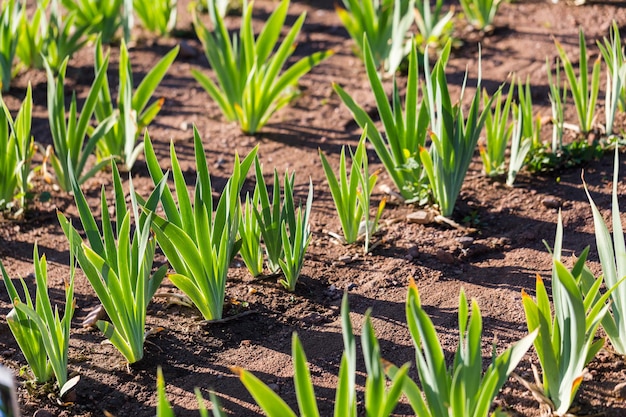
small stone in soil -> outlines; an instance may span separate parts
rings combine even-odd
[[[313,313],[308,316],[304,318],[304,322],[311,325],[315,324],[319,324],[324,322],[326,320],[325,317],[317,313]]]
[[[542,204],[547,208],[552,209],[557,209],[561,207],[562,203],[560,199],[554,197],[548,196],[550,197],[547,197],[542,200]]]
[[[463,236],[455,239],[461,246],[462,248],[466,249],[470,247],[474,241],[475,240],[471,237],[467,236]]]
[[[180,45],[180,51],[179,53],[181,58],[194,58],[198,56],[198,51],[187,43],[188,42],[182,41],[181,41],[179,45]]]
[[[434,218],[434,212],[424,210],[420,210],[415,212],[411,213],[406,216],[408,222],[412,223],[421,224],[429,224],[433,222]]]

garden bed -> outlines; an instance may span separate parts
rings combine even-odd
[[[98,302],[87,280],[80,273],[75,284],[77,305],[70,348],[70,372],[82,376],[72,406],[59,406],[44,395],[35,397],[19,387],[19,401],[25,417],[42,408],[58,416],[101,416],[105,410],[116,416],[154,416],[156,367],[162,365],[169,398],[178,416],[198,416],[194,387],[199,387],[206,398],[213,389],[230,415],[257,416],[260,410],[229,367],[238,366],[252,371],[292,405],[296,404],[291,363],[291,334],[296,331],[304,343],[322,415],[331,415],[342,348],[340,309],[342,292],[348,291],[352,318],[359,334],[363,315],[370,308],[384,359],[400,364],[416,359],[406,324],[404,306],[409,277],[415,277],[425,308],[437,327],[450,360],[458,339],[457,310],[460,287],[478,301],[485,320],[484,355],[488,359],[494,338],[502,349],[527,333],[520,291],[533,292],[537,272],[548,279],[552,260],[542,241],[554,242],[558,207],[562,210],[565,230],[564,253],[568,258],[592,244],[592,262],[597,260],[591,210],[582,187],[581,166],[539,176],[522,171],[513,189],[481,175],[482,165],[477,152],[452,217],[461,227],[409,223],[405,217],[417,208],[388,201],[374,250],[363,256],[362,247],[336,245],[327,232],[341,230],[318,154],[319,147],[337,167],[341,145],[356,146],[361,132],[330,84],[338,83],[374,115],[375,105],[362,62],[352,54],[353,43],[341,25],[331,1],[292,2],[289,23],[303,10],[308,12],[296,56],[332,48],[336,53],[301,80],[302,96],[274,116],[258,136],[243,135],[236,124],[224,122],[217,107],[190,74],[192,68],[210,72],[200,44],[192,35],[186,1],[179,4],[179,34],[185,38],[154,38],[140,34],[130,53],[136,78],[146,73],[162,55],[181,42],[185,46],[156,93],[165,98],[165,105],[149,129],[163,168],[169,168],[169,143],[172,139],[189,184],[194,178],[192,127],[195,123],[203,139],[216,190],[222,188],[230,173],[235,150],[244,156],[256,145],[267,174],[272,167],[296,173],[296,195],[304,200],[311,177],[315,192],[311,223],[313,235],[296,293],[286,292],[275,279],[253,280],[238,257],[228,275],[226,316],[251,312],[224,323],[204,325],[196,309],[168,305],[159,297],[149,306],[147,327],[160,330],[148,338],[144,359],[129,367],[114,346],[103,344],[101,332],[83,329],[79,323]],[[492,93],[512,72],[531,81],[533,101],[543,115],[550,116],[545,58],[558,56],[552,38],[559,40],[570,55],[578,52],[578,26],[583,28],[593,57],[598,53],[594,41],[608,35],[611,19],[626,25],[626,11],[620,2],[601,2],[579,7],[540,1],[503,4],[495,21],[495,30],[485,38],[458,26],[463,44],[453,51],[447,69],[453,97],[459,93],[465,68],[469,68],[469,86],[476,85],[478,42],[481,41],[483,85]],[[36,191],[50,191],[51,200],[33,203],[22,220],[0,222],[0,257],[11,276],[23,276],[32,284],[32,246],[35,241],[48,259],[52,301],[63,302],[63,278],[68,276],[68,245],[56,218],[57,209],[78,221],[73,198],[39,180]],[[626,377],[624,359],[603,350],[592,363],[575,403],[580,415],[603,413],[607,416],[625,415],[626,403],[612,392]],[[4,101],[15,111],[30,80],[35,101],[33,134],[39,143],[52,143],[47,124],[45,73],[30,71],[18,75]],[[584,165],[585,179],[599,208],[609,210],[613,159],[610,154]],[[539,416],[539,407],[528,391],[511,379],[497,398],[497,404],[514,415]],[[82,99],[93,78],[93,46],[77,52],[69,65],[67,79]],[[0,324],[0,353],[3,363],[17,372],[25,362],[4,320]],[[83,186],[94,212],[99,203],[100,186],[111,182],[110,172],[101,172]],[[136,191],[146,196],[153,187],[142,157],[131,172]],[[270,14],[275,2],[257,1],[255,16],[261,19]],[[516,372],[532,379],[529,353]],[[5,291],[0,292],[0,317],[11,309]],[[118,52],[113,47],[110,77],[115,77]],[[410,407],[401,404],[396,415],[410,415]],[[394,188],[390,178],[382,172],[379,182]],[[371,150],[371,169],[382,168]],[[570,105],[565,118],[573,122],[575,115]],[[239,21],[230,17],[227,23],[234,29]],[[164,289],[178,292],[166,279]],[[551,127],[545,127],[543,139],[548,140]],[[384,195],[377,190],[373,200],[378,202]],[[616,130],[626,127],[622,116]],[[364,372],[356,381],[363,386]]]

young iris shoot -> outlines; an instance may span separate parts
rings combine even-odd
[[[161,366],[157,367],[157,396],[156,417],[174,417],[174,413],[171,407],[171,405],[167,399],[165,389],[165,383]]]
[[[516,176],[523,167],[527,156],[532,147],[532,139],[528,137],[524,137],[523,131],[524,129],[524,116],[522,111],[514,105],[513,114],[518,116],[513,123],[513,127],[511,139],[510,157],[506,183],[510,187],[512,187],[515,181]]]
[[[485,122],[485,145],[479,143],[479,150],[481,158],[483,162],[483,168],[487,176],[496,176],[501,175],[504,171],[505,154],[513,132],[513,126],[510,122],[511,108],[514,88],[511,86],[508,93],[503,101],[502,89],[497,90],[492,99],[494,106],[493,110],[488,110]],[[483,102],[486,108],[490,98],[485,90],[483,93]]]
[[[327,159],[320,150],[320,156],[325,174],[340,221],[343,233],[342,239],[345,244],[352,244],[362,238],[364,241],[365,253],[369,253],[370,238],[377,229],[379,220],[385,205],[385,200],[381,201],[373,220],[370,220],[370,198],[378,177],[376,173],[369,175],[368,160],[365,145],[366,136],[364,132],[354,153],[350,150],[352,162],[349,177],[346,162],[345,150],[343,146],[340,155],[339,174],[335,175]]]
[[[588,252],[588,247],[581,254],[572,269],[568,270],[560,261],[563,231],[561,217],[559,213],[555,246],[553,251],[552,292],[553,307],[550,306],[550,299],[542,279],[537,275],[535,301],[523,291],[522,300],[529,331],[538,331],[534,344],[542,370],[542,380],[536,380],[532,383],[518,378],[554,415],[562,416],[567,413],[582,381],[585,368],[604,344],[604,339],[594,339],[598,326],[610,307],[606,302],[615,286],[601,296],[599,292],[603,277],[594,278],[590,271],[584,266]]]
[[[0,266],[5,287],[13,304],[13,308],[7,316],[7,323],[27,361],[36,382],[41,383],[49,381],[54,374],[61,396],[78,382],[78,377],[68,380],[68,373],[67,368],[71,321],[75,310],[74,287],[74,280],[75,264],[73,256],[70,252],[70,275],[69,280],[65,280],[65,307],[62,317],[56,305],[53,311],[48,293],[48,283],[47,264],[45,255],[40,258],[36,243],[33,252],[36,286],[36,297],[34,303],[24,279],[20,279],[25,296],[23,301],[18,294],[1,261]]]
[[[210,12],[215,20],[215,29],[211,32],[202,24],[197,16],[194,17],[194,27],[204,47],[207,58],[217,77],[216,82],[199,71],[193,69],[191,73],[218,105],[226,118],[230,121],[237,121],[243,132],[253,134],[262,129],[275,112],[293,100],[298,94],[297,83],[300,78],[318,64],[331,55],[332,51],[317,52],[302,58],[281,73],[288,59],[295,51],[295,42],[304,22],[305,14],[301,15],[279,45],[278,39],[287,15],[290,0],[282,0],[268,19],[261,33],[255,38],[252,25],[252,1],[244,9],[240,31],[231,39],[222,17],[215,9]]]
[[[150,31],[158,35],[163,36],[170,34],[175,27],[177,15],[177,0],[134,0],[133,3],[134,10],[144,27]]]
[[[304,261],[304,257],[311,238],[311,234],[309,220],[313,197],[313,188],[312,181],[310,180],[307,200],[304,208],[300,205],[296,211],[293,201],[293,176],[291,181],[285,181],[285,202],[283,208],[285,214],[280,227],[283,256],[278,260],[284,279],[279,280],[280,284],[291,292],[295,291],[295,287],[301,271]]]
[[[45,61],[56,75],[66,58],[71,58],[75,52],[82,48],[89,39],[86,35],[90,28],[89,26],[75,27],[77,12],[61,13],[59,7],[58,0],[49,0],[49,19],[46,21],[46,10],[44,6],[48,4],[47,0],[43,0],[38,6],[34,19],[28,22],[23,22],[23,28],[22,36],[27,38],[26,40],[20,39],[17,52],[18,56],[24,65],[42,69]],[[41,20],[38,27],[34,26],[38,14],[42,8],[41,15]]]
[[[104,186],[101,191],[101,230],[98,226],[83,193],[75,180],[72,181],[74,195],[83,228],[88,239],[88,243],[82,243],[78,232],[61,212],[57,213],[63,230],[70,241],[70,251],[75,252],[81,268],[89,281],[108,316],[108,320],[97,320],[96,325],[110,342],[116,347],[129,363],[134,363],[143,358],[147,307],[166,274],[167,266],[162,266],[153,272],[152,267],[157,243],[151,233],[152,214],[140,215],[139,208],[133,186],[130,180],[130,190],[131,210],[128,209],[119,173],[115,164],[111,163],[113,173],[115,217],[110,217]],[[155,190],[151,199],[158,200],[165,184],[163,181]],[[131,231],[131,215],[134,220],[134,231]]]
[[[414,20],[414,12],[415,0],[343,0],[344,9],[336,5],[336,10],[340,19],[357,46],[357,54],[364,57],[366,42],[363,35],[367,36],[375,63],[375,67],[386,74],[394,74],[404,58],[408,55],[411,48],[411,42],[408,38],[409,30]]]
[[[247,193],[244,204],[240,206],[241,217],[239,225],[239,238],[241,241],[241,245],[239,252],[245,264],[254,278],[262,274],[264,263],[263,249],[261,243],[261,229],[255,213],[256,209],[260,203],[259,196],[259,189],[255,188],[252,198]]]
[[[262,167],[257,157],[255,160],[255,168],[256,182],[255,191],[259,196],[259,205],[254,207],[255,217],[260,228],[267,258],[268,267],[271,273],[276,273],[280,267],[279,259],[283,257],[282,225],[287,208],[281,205],[281,189],[280,182],[277,170],[274,169],[271,201],[269,194],[267,185],[263,176]],[[285,172],[283,188],[293,190],[294,174],[290,176]],[[291,201],[293,204],[293,195],[291,195]],[[289,198],[285,193],[285,199]]]
[[[485,417],[489,415],[495,397],[512,372],[528,350],[537,336],[537,332],[533,332],[512,345],[499,355],[494,350],[491,363],[484,373],[482,360],[482,317],[476,301],[472,300],[470,316],[465,292],[461,291],[459,299],[459,344],[455,353],[453,365],[448,367],[443,349],[440,343],[435,327],[423,308],[415,282],[411,278],[406,304],[407,323],[416,349],[416,364],[421,387],[406,376],[403,390],[417,416],[436,417],[470,416]],[[393,378],[399,370],[391,366],[388,370]]]
[[[534,172],[550,170],[559,165],[565,166],[575,164],[576,159],[580,160],[590,159],[594,147],[585,141],[576,141],[566,144],[562,143],[563,128],[565,125],[562,111],[566,96],[566,89],[564,85],[562,92],[559,85],[560,81],[560,72],[557,68],[556,76],[559,80],[553,80],[552,74],[547,75],[550,85],[550,97],[553,116],[553,135],[551,143],[541,140],[542,117],[540,113],[534,114],[531,86],[529,78],[524,85],[520,78],[518,82],[518,106],[514,106],[514,117],[521,120],[520,124],[522,128],[519,148],[525,147],[525,142],[530,142],[530,148],[525,164],[528,169]],[[549,72],[551,66],[546,64]]]
[[[424,175],[418,152],[424,145],[429,122],[428,110],[424,100],[419,105],[419,88],[418,58],[416,49],[412,48],[409,57],[409,66],[405,102],[401,103],[399,89],[394,81],[391,104],[387,98],[383,85],[376,71],[376,66],[369,43],[364,39],[364,59],[371,88],[374,94],[379,115],[384,129],[383,134],[375,128],[375,123],[365,110],[353,100],[351,96],[337,84],[333,84],[334,89],[351,112],[356,122],[364,131],[392,180],[407,203],[415,202],[427,203],[428,182]]]
[[[99,93],[106,78],[106,70],[108,63],[108,55],[97,73],[85,101],[80,115],[78,115],[76,94],[73,93],[68,116],[66,118],[64,83],[68,59],[62,63],[56,81],[51,68],[45,63],[48,82],[48,118],[54,146],[46,149],[46,162],[44,166],[44,171],[49,161],[56,177],[56,182],[63,191],[70,191],[73,187],[72,182],[76,181],[79,186],[85,181],[94,175],[107,164],[108,160],[99,161],[89,170],[85,172],[88,159],[93,153],[99,140],[111,129],[116,121],[115,114],[101,122],[93,131],[90,122],[96,107]]]
[[[483,32],[489,32],[494,29],[493,24],[496,15],[499,8],[503,2],[503,0],[460,0],[460,3],[467,21],[476,29]]]
[[[34,12],[30,15],[26,12],[21,13],[18,44],[16,49],[16,53],[21,67],[43,69],[45,60],[55,74],[66,57],[70,57],[86,43],[88,39],[84,35],[88,28],[78,28],[74,27],[76,12],[62,14],[59,9],[58,0],[37,0]]]
[[[605,284],[609,288],[615,288],[610,294],[611,309],[602,321],[602,326],[616,352],[621,355],[626,355],[626,286],[623,282],[622,277],[626,276],[626,248],[619,206],[618,182],[619,158],[618,148],[616,146],[612,187],[611,216],[613,234],[612,238],[602,215],[593,200],[585,184],[585,189],[592,209],[596,241]]]
[[[19,37],[16,49],[16,53],[21,65],[27,68],[32,68],[43,69],[43,50],[48,32],[48,21],[46,17],[47,6],[51,0],[38,0],[36,4],[35,10],[30,17],[25,11],[21,13],[19,25]]]
[[[575,73],[573,64],[560,43],[555,40],[555,44],[559,54],[568,82],[578,117],[580,132],[586,134],[593,130],[595,121],[597,99],[599,94],[600,83],[601,55],[594,62],[591,75],[589,74],[586,43],[582,27],[579,31],[579,76],[577,77]]]
[[[522,124],[522,139],[531,139],[532,147],[533,150],[537,150],[541,149],[543,145],[541,141],[541,119],[540,114],[534,115],[533,104],[531,90],[530,80],[528,77],[525,84],[522,84],[521,79],[518,79],[518,84],[517,88],[518,96],[518,106],[514,108],[522,114],[523,121]],[[514,113],[514,117],[518,117],[518,113]]]
[[[466,119],[461,106],[467,77],[466,73],[462,88],[461,96],[456,105],[452,105],[445,73],[445,67],[450,53],[451,43],[447,43],[431,74],[427,55],[425,60],[426,96],[424,100],[427,104],[430,121],[430,128],[429,132],[432,143],[429,150],[423,147],[419,150],[419,156],[429,181],[429,187],[442,215],[449,217],[452,213],[488,113],[493,97],[485,103],[484,108],[480,110],[481,101],[480,96],[481,73],[479,60],[477,90],[472,99]]]
[[[35,152],[34,140],[31,134],[32,108],[32,91],[30,83],[26,92],[26,96],[15,119],[13,119],[8,108],[0,96],[1,107],[0,112],[0,211],[12,208],[16,203],[21,210],[25,207],[27,194],[31,186],[30,179],[32,173],[31,161]]]
[[[18,0],[7,0],[2,2],[0,14],[0,91],[5,92],[9,90],[12,77],[14,72],[13,63],[20,34],[20,25],[21,17],[25,10],[18,4]]]
[[[383,417],[392,415],[407,382],[410,363],[406,363],[398,370],[394,365],[382,360],[380,347],[375,335],[371,320],[371,310],[367,309],[365,316],[365,321],[361,336],[361,342],[367,374],[365,385],[365,405],[366,415],[371,416],[379,416]],[[386,375],[385,370],[391,367],[397,372]]]
[[[254,206],[254,215],[259,226],[267,257],[268,268],[272,274],[281,269],[285,278],[279,282],[290,291],[294,291],[297,280],[304,260],[304,256],[310,240],[310,227],[308,222],[313,196],[312,183],[309,184],[309,192],[305,208],[300,207],[296,210],[294,202],[294,189],[295,173],[285,172],[282,190],[283,198],[281,203],[281,187],[277,170],[274,170],[271,201],[259,160],[256,157],[255,162],[256,185],[254,194],[258,193],[259,204]]]
[[[193,200],[189,195],[185,181],[172,143],[170,152],[177,204],[172,193],[166,186],[160,199],[166,218],[154,216],[153,229],[160,247],[175,271],[169,275],[170,281],[188,296],[206,320],[218,320],[222,318],[228,269],[229,265],[239,248],[240,243],[237,239],[240,215],[239,194],[247,173],[256,155],[256,147],[242,162],[236,155],[233,172],[222,192],[216,207],[214,209],[211,183],[206,157],[198,131],[194,127],[194,144],[197,175]],[[166,176],[161,169],[152,145],[146,132],[145,141],[145,152],[148,168],[155,185],[165,181]],[[159,201],[152,199],[146,202],[144,209],[151,213],[155,211]]]
[[[133,75],[126,43],[122,42],[120,49],[118,94],[116,102],[117,110],[113,107],[108,79],[103,80],[95,109],[95,116],[99,123],[103,123],[108,119],[116,116],[116,122],[97,144],[97,148],[100,159],[113,158],[121,162],[126,170],[130,170],[143,149],[143,142],[137,143],[137,139],[142,130],[149,125],[159,112],[164,103],[164,99],[158,100],[149,105],[147,104],[178,54],[178,45],[162,58],[155,65],[146,75],[133,94]],[[96,46],[95,59],[95,73],[107,68],[107,62],[102,51],[102,45],[99,38]]]
[[[238,367],[231,368],[264,412],[269,417],[290,417],[303,416],[316,417],[320,416],[315,392],[303,347],[295,332],[292,338],[292,355],[294,366],[294,380],[299,414],[290,408],[280,396],[250,372]],[[386,365],[381,358],[380,347],[376,339],[368,310],[365,321],[361,338],[367,371],[365,390],[365,409],[368,416],[388,417],[393,412],[402,393],[402,388],[409,368],[408,364],[402,367],[391,380],[390,387],[383,371]],[[340,365],[334,409],[334,417],[357,417],[356,384],[356,344],[349,315],[347,296],[344,295],[341,311],[344,349]]]
[[[563,146],[564,121],[564,106],[566,102],[567,94],[567,87],[564,83],[561,88],[561,76],[558,58],[556,61],[554,78],[553,79],[550,61],[546,58],[546,66],[548,77],[548,82],[550,89],[549,97],[551,105],[553,130],[551,149],[554,154],[562,150]]]
[[[442,48],[452,36],[454,28],[454,12],[451,8],[447,13],[443,14],[443,0],[437,0],[432,8],[430,0],[416,0],[415,5],[415,21],[419,32],[415,34],[416,44],[419,45],[421,51],[425,51],[426,47],[438,49]]]
[[[606,94],[605,101],[605,132],[607,136],[613,135],[613,124],[617,109],[624,110],[626,101],[626,60],[623,49],[618,25],[614,20],[610,30],[610,39],[604,38],[603,43],[597,40],[597,44],[607,65]]]
[[[125,42],[129,42],[133,18],[132,14],[133,6],[133,0],[112,0],[108,1],[94,0],[61,0],[63,7],[70,13],[74,13],[76,17],[74,23],[75,27],[80,31],[85,31],[90,34],[95,34],[101,36],[103,43],[109,44],[114,40],[119,29],[123,29]]]

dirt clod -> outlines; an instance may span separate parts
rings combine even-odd
[[[561,207],[563,202],[559,199],[554,197],[544,197],[541,202],[546,208],[553,209],[557,209]]]
[[[436,253],[436,258],[441,262],[445,264],[453,264],[457,261],[456,260],[453,254],[446,250],[442,249],[438,249]]]

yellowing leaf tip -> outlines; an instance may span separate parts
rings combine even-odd
[[[236,366],[233,366],[229,368],[231,372],[232,372],[236,375],[241,378],[243,377],[244,369],[240,367]]]
[[[571,392],[573,393],[577,390],[581,383],[583,379],[583,375],[581,375],[575,379],[572,384]]]
[[[383,358],[381,358],[381,361],[384,367],[386,373],[387,372],[388,372],[391,367],[395,366],[393,363]]]

